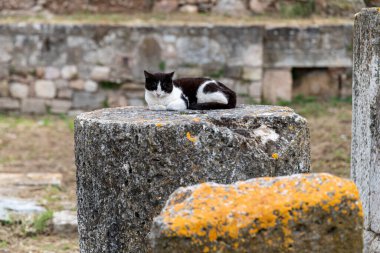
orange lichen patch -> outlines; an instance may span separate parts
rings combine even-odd
[[[194,118],[193,121],[197,123],[198,123],[202,120],[199,118]]]
[[[228,238],[236,240],[241,238],[254,237],[259,231],[280,226],[284,237],[283,244],[290,245],[293,241],[290,223],[295,223],[311,208],[319,208],[329,213],[334,212],[335,207],[341,207],[345,202],[344,208],[358,213],[362,212],[357,189],[352,181],[327,174],[306,174],[288,177],[272,178],[262,178],[236,183],[232,185],[221,185],[213,183],[207,183],[187,188],[187,197],[168,205],[161,214],[167,227],[166,234],[170,236],[191,237],[194,243],[215,242],[220,238]],[[177,194],[183,195],[179,189],[170,199],[174,199]],[[243,230],[246,234],[240,238]],[[240,244],[233,244],[234,249]]]
[[[156,127],[162,127],[164,125],[161,123],[156,123],[156,125],[155,123]]]
[[[273,153],[272,156],[273,159],[277,160],[279,158],[279,154],[277,153]]]
[[[186,136],[188,140],[194,143],[197,141],[197,138],[190,135],[192,134],[189,132],[187,132]]]

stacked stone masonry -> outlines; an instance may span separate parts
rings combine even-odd
[[[344,78],[351,65],[351,44],[352,24],[312,27],[304,26],[288,27],[266,27],[262,25],[229,26],[225,25],[199,25],[195,26],[165,25],[158,26],[136,25],[32,24],[0,24],[0,110],[27,113],[71,113],[110,106],[144,105],[143,70],[158,71],[176,71],[176,77],[195,76],[207,76],[218,79],[236,91],[242,103],[264,99],[274,102],[280,99],[289,100],[292,96],[293,72],[295,68],[326,68],[325,73],[330,73],[327,78],[344,81],[338,85],[350,91],[350,78]],[[309,80],[306,75],[306,81],[300,83],[308,84]],[[342,95],[339,89],[335,95]]]

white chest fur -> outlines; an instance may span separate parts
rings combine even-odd
[[[170,94],[166,94],[160,97],[156,96],[156,94],[155,93],[148,90],[145,90],[145,99],[148,104],[149,108],[152,110],[183,110],[187,109],[185,102],[181,99],[182,92],[183,91],[178,88],[174,86],[172,91]]]

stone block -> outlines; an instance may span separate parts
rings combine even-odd
[[[84,91],[80,92],[74,92],[73,99],[73,108],[78,109],[86,110],[97,109],[101,108],[104,106],[106,99],[106,94],[101,92],[95,93],[82,92]]]
[[[63,79],[58,79],[60,80],[55,80],[54,82],[56,86],[56,87],[58,90],[63,89],[65,89],[69,87],[69,83],[68,81]]]
[[[0,173],[0,185],[1,187],[6,186],[10,187],[21,186],[56,186],[60,187],[62,183],[62,174],[58,173],[35,173],[31,172],[33,173]]]
[[[47,210],[31,200],[20,199],[14,198],[8,198],[2,197],[0,200],[0,221],[7,222],[13,222],[23,220],[32,220],[32,218]]]
[[[258,13],[260,14],[264,13],[273,1],[267,0],[250,0],[249,2],[249,6],[250,10],[254,12],[254,13]]]
[[[181,67],[177,69],[175,73],[176,73],[177,78],[192,77],[201,77],[203,76],[203,72],[201,68],[193,67]]]
[[[153,9],[153,11],[157,12],[161,12],[166,13],[172,12],[176,10],[178,6],[178,4],[177,0],[163,0],[159,1],[155,1]]]
[[[46,99],[34,98],[25,98],[27,99],[23,99],[21,103],[21,111],[22,113],[39,114],[45,114],[47,111],[47,107],[48,101],[44,100]]]
[[[50,101],[49,105],[50,107],[50,111],[53,113],[59,113],[57,114],[63,113],[67,113],[72,106],[72,102],[69,100],[65,100],[53,99],[55,100]]]
[[[260,102],[261,101],[262,93],[262,82],[258,81],[256,82],[252,82],[249,86],[249,91],[248,95],[256,100],[259,100],[256,102]]]
[[[0,97],[0,111],[16,110],[20,108],[20,104],[19,100],[5,97]]]
[[[85,86],[85,82],[82,80],[79,79],[77,80],[70,81],[69,86],[71,88],[77,90],[84,90]]]
[[[77,67],[73,65],[68,65],[70,66],[64,66],[61,71],[61,75],[63,79],[67,80],[71,80],[77,77],[78,75],[78,71]]]
[[[61,74],[60,75],[60,70],[58,68],[52,67],[46,67],[44,71],[44,79],[50,80],[54,80],[59,78]]]
[[[180,12],[187,13],[197,13],[198,11],[198,7],[195,5],[188,4],[181,6],[179,9]]]
[[[56,88],[54,82],[49,80],[37,80],[35,83],[35,93],[37,97],[42,98],[54,98],[56,95]]]
[[[265,30],[264,57],[264,66],[268,68],[290,68],[299,67],[303,68],[308,67],[352,67],[352,45],[353,27],[351,22],[334,25],[304,26],[295,25],[285,26],[277,26],[269,27]]]
[[[69,211],[65,210],[65,211],[54,212],[53,217],[53,232],[57,234],[68,234],[77,233],[78,229],[77,214],[73,211]]]
[[[58,90],[58,98],[69,99],[71,99],[73,95],[73,91],[74,90],[70,89],[66,88],[68,89],[62,89]]]
[[[243,106],[232,110],[171,112],[167,111],[151,111],[143,107],[132,107],[105,109],[79,115],[75,121],[76,162],[77,168],[78,217],[81,252],[149,252],[147,236],[154,216],[158,215],[169,195],[180,186],[186,186],[208,181],[220,183],[230,183],[255,177],[288,175],[310,171],[310,161],[309,132],[306,120],[289,108],[268,106]]]
[[[380,39],[380,13],[376,7],[369,9],[364,9],[355,17],[354,40],[353,96],[352,150],[351,169],[351,175],[358,186],[363,204],[364,214],[364,229],[376,234],[377,241],[380,236],[380,158],[379,154],[380,140],[380,75],[378,74],[380,70],[380,47],[379,43]],[[372,253],[379,251],[368,251]],[[380,247],[380,242],[376,244]]]
[[[11,83],[10,86],[9,90],[12,97],[17,98],[24,98],[28,97],[29,90],[29,86],[25,84],[19,83]]]
[[[217,14],[224,15],[233,16],[237,17],[243,15],[247,15],[248,13],[245,5],[245,1],[239,0],[219,0],[216,5],[212,8],[212,11]]]
[[[7,79],[3,79],[5,80],[1,80],[0,83],[0,97],[7,97],[9,94],[9,83]]]
[[[84,90],[88,92],[96,92],[98,88],[98,83],[91,80],[87,80],[84,84]]]
[[[105,81],[109,80],[110,76],[111,69],[109,67],[97,66],[92,70],[90,77],[91,75],[91,79],[95,80],[96,81]]]
[[[251,81],[258,81],[262,80],[263,76],[262,78],[263,73],[262,72],[262,68],[260,67],[244,67],[243,70],[243,76],[242,76],[244,80]]]
[[[266,69],[264,73],[263,84],[263,98],[271,103],[275,103],[279,101],[290,101],[292,98],[292,85],[293,83],[291,69]]]
[[[362,252],[362,208],[360,203],[358,190],[353,182],[346,179],[338,178],[328,174],[310,174],[286,177],[253,179],[229,185],[223,185],[212,183],[207,183],[178,189],[170,197],[160,215],[154,219],[151,234],[152,252],[159,253],[225,252],[298,252],[303,253],[316,252],[353,253]]]

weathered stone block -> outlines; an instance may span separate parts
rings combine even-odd
[[[27,99],[23,99],[21,105],[21,112],[23,113],[42,114],[46,113],[47,111],[47,101],[43,99],[37,98],[25,98]]]
[[[64,66],[61,71],[61,75],[63,79],[68,80],[70,80],[76,78],[78,74],[78,70],[76,66],[72,65],[68,65],[70,66]]]
[[[365,219],[364,224],[365,230],[374,232],[379,239],[380,231],[380,158],[379,154],[380,144],[380,74],[379,76],[380,68],[380,13],[376,7],[371,9],[364,9],[355,17],[354,40],[354,58],[353,91],[353,128],[352,148],[351,175],[358,186],[363,204],[364,214]],[[371,253],[379,251],[368,251]]]
[[[61,211],[53,213],[53,229],[54,233],[68,234],[72,233],[76,233],[78,229],[77,217],[76,212],[70,211],[64,210],[66,211]]]
[[[8,98],[4,97],[0,97],[0,111],[16,110],[20,108],[20,102],[16,99]]]
[[[260,81],[262,78],[262,68],[254,67],[244,67],[243,70],[243,76],[242,76],[244,80],[253,81]]]
[[[46,67],[44,73],[44,75],[45,79],[50,80],[58,79],[60,76],[60,70],[58,68],[52,67]]]
[[[352,66],[352,24],[350,21],[344,24],[316,26],[280,26],[268,27],[265,34],[264,55],[264,66],[274,68],[309,67],[348,67]]]
[[[85,83],[84,81],[79,79],[80,80],[74,80],[69,83],[70,88],[72,88],[76,90],[84,90]]]
[[[306,120],[289,108],[272,106],[243,106],[232,110],[171,112],[167,111],[151,111],[142,107],[133,107],[106,109],[79,115],[75,121],[76,160],[78,185],[78,216],[81,252],[148,252],[147,236],[154,216],[158,215],[169,195],[180,186],[186,186],[206,181],[222,183],[230,183],[255,177],[287,175],[310,171],[310,161],[309,132]]]
[[[35,93],[37,97],[44,98],[54,98],[56,95],[56,89],[55,85],[52,81],[48,80],[37,80],[35,83]]]
[[[92,79],[96,81],[104,81],[109,80],[110,76],[111,69],[108,67],[98,66],[94,68],[91,73],[91,79]]]
[[[105,103],[106,99],[106,94],[100,92],[96,93],[80,92],[74,92],[73,99],[73,107],[75,108],[92,110],[90,109],[97,109],[102,108]]]
[[[28,96],[29,90],[29,86],[25,84],[19,83],[11,83],[10,86],[9,90],[12,97],[17,98],[26,98]]]
[[[281,100],[286,101],[290,101],[292,98],[292,86],[293,82],[291,70],[289,69],[266,69],[264,73],[263,84],[263,98],[268,101],[275,103]]]
[[[362,249],[362,211],[358,192],[354,183],[348,180],[338,178],[328,174],[310,174],[286,177],[253,179],[229,185],[221,185],[213,183],[206,183],[179,189],[171,195],[160,215],[154,219],[151,234],[152,252],[159,253],[226,252],[310,252],[359,253]]]
[[[90,92],[96,92],[98,88],[98,83],[91,80],[87,80],[84,84],[84,90]]]
[[[55,99],[51,101],[50,101],[49,105],[50,107],[50,111],[53,113],[67,113],[72,106],[72,102],[69,100],[63,100]]]
[[[65,89],[58,90],[58,98],[71,99],[73,95],[73,90],[67,88]]]

